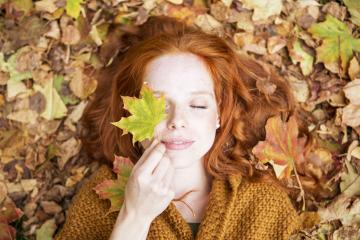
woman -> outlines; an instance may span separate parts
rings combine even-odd
[[[280,114],[285,118],[294,113],[294,101],[288,85],[272,71],[247,56],[237,54],[233,45],[214,35],[208,34],[169,17],[152,17],[135,32],[123,35],[120,42],[131,45],[115,58],[110,67],[104,70],[95,97],[88,106],[83,116],[85,132],[82,141],[91,158],[108,160],[80,190],[69,209],[64,227],[57,235],[55,239],[234,239],[286,239],[302,227],[301,222],[286,192],[269,171],[258,171],[249,161],[249,154],[257,142],[265,138],[265,123],[269,117]],[[154,140],[137,143],[133,147],[130,133],[122,136],[122,130],[109,124],[129,115],[123,108],[121,96],[138,96],[143,84],[147,84],[157,96],[165,94],[168,117],[156,126]],[[110,168],[114,154],[129,157],[135,165],[126,186],[124,203],[120,212],[105,215],[109,207],[109,202],[100,199],[92,189],[105,179],[115,178]],[[307,134],[304,126],[302,134]]]

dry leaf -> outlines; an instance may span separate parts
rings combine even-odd
[[[242,0],[240,1],[244,4],[244,8],[249,9],[254,11],[252,18],[253,21],[264,20],[265,20],[271,16],[280,14],[283,6],[282,4],[282,0]]]

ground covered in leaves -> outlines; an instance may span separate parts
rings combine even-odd
[[[300,191],[294,200],[298,202],[298,210],[318,211],[322,221],[313,228],[303,230],[291,239],[360,239],[360,148],[359,144],[360,120],[360,0],[331,1],[319,0],[149,0],[142,1],[134,0],[0,0],[0,239],[37,239],[41,240],[50,239],[56,230],[64,224],[66,211],[74,194],[89,175],[97,169],[98,164],[86,159],[81,149],[78,123],[88,99],[97,87],[97,82],[92,73],[108,64],[103,50],[109,45],[108,30],[111,23],[129,27],[143,24],[152,15],[165,15],[182,19],[206,31],[231,38],[241,52],[245,52],[264,62],[272,65],[290,84],[299,106],[308,114],[308,128],[316,142],[316,146],[306,153],[300,151],[306,139],[297,135],[295,122],[291,120],[284,125],[274,118],[267,122],[267,138],[253,149],[254,157],[258,168],[273,167],[278,177],[290,187],[295,187]],[[282,137],[289,135],[296,145],[287,145],[281,154],[288,160],[272,159],[261,154],[264,147],[276,153],[271,133],[276,134],[270,127],[284,130]],[[265,82],[258,82],[258,89],[272,93],[273,87]]]

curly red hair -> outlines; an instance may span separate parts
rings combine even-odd
[[[134,96],[138,97],[142,86],[145,66],[152,60],[164,54],[180,52],[187,52],[192,53],[200,57],[206,65],[213,79],[215,93],[219,108],[221,127],[217,132],[213,146],[204,157],[206,171],[214,177],[221,178],[234,174],[239,174],[252,181],[258,180],[277,183],[270,171],[258,171],[249,160],[251,150],[258,142],[265,139],[265,125],[268,118],[280,114],[285,121],[292,115],[296,115],[295,101],[287,82],[278,76],[272,69],[248,56],[237,52],[232,42],[219,37],[214,34],[209,34],[170,17],[159,16],[150,18],[147,22],[131,31],[127,29],[114,33],[113,43],[111,50],[105,51],[105,55],[112,55],[117,48],[117,55],[110,59],[112,64],[101,70],[98,75],[99,84],[95,94],[86,108],[81,121],[85,130],[82,135],[82,140],[85,148],[90,157],[98,160],[102,159],[112,163],[114,154],[129,157],[134,165],[141,156],[144,149],[139,143],[132,145],[131,135],[127,134],[122,136],[122,130],[109,123],[130,115],[123,108],[123,103],[120,96]],[[275,86],[275,90],[270,93],[258,88],[259,83]],[[299,120],[300,126],[300,133],[308,135],[307,126]]]

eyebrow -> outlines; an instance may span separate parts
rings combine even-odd
[[[192,95],[208,95],[212,97],[213,95],[213,94],[207,91],[193,91],[189,93]],[[154,91],[155,94],[163,93],[163,91]]]

